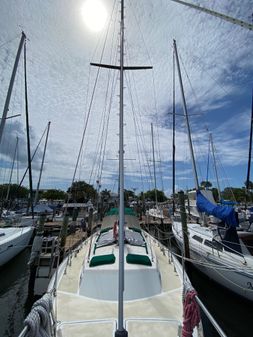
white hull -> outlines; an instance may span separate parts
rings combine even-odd
[[[239,255],[227,252],[222,252],[218,250],[207,247],[201,243],[195,242],[191,237],[197,234],[198,235],[200,233],[189,230],[190,235],[189,239],[190,253],[190,258],[195,267],[216,282],[233,292],[253,302],[253,260],[252,256],[245,256],[243,257]],[[182,231],[179,230],[180,224],[175,222],[172,227],[175,237],[179,245],[182,247],[183,242],[182,235]],[[206,239],[211,240],[211,237],[206,236]]]
[[[0,231],[0,266],[2,266],[8,262],[18,254],[24,249],[27,247],[32,236],[34,228],[33,227],[17,228],[13,227],[10,227],[6,228],[1,228]]]
[[[229,270],[222,270],[213,268],[209,268],[201,265],[195,262],[195,267],[209,277],[221,285],[239,295],[253,302],[253,274],[246,274],[242,272],[236,272]],[[192,258],[197,259],[195,260],[201,261],[202,258],[205,263],[210,263],[210,259],[204,258],[197,253],[191,251],[192,255]]]

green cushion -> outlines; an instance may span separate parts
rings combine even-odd
[[[93,256],[89,264],[90,267],[94,267],[96,266],[108,264],[111,264],[115,263],[115,258],[114,254],[109,254],[107,255],[103,255]]]
[[[152,266],[152,263],[149,257],[145,255],[133,254],[128,254],[126,257],[126,262],[130,264],[139,264],[143,265]]]
[[[119,212],[118,208],[114,208],[110,209],[108,212],[107,211],[105,215],[107,216],[114,215],[118,215],[119,213]],[[126,208],[125,207],[124,212],[125,215],[129,215],[136,216],[136,215],[135,211],[131,208]]]

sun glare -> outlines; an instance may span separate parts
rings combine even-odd
[[[99,0],[86,0],[81,9],[82,16],[85,24],[90,30],[97,32],[102,30],[106,22],[107,18],[107,11],[105,7],[101,1]]]

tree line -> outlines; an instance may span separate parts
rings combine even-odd
[[[67,190],[67,192],[59,189],[50,189],[39,192],[39,199],[56,200],[61,200],[80,203],[87,202],[90,200],[94,203],[98,198],[98,192],[92,185],[87,183],[84,181],[75,181]],[[244,186],[240,188],[236,187],[226,187],[221,193],[222,199],[239,202],[253,202],[253,184],[250,180],[248,191]],[[0,187],[0,198],[2,201],[11,202],[22,199],[23,200],[28,198],[29,194],[29,189],[23,186],[20,186],[16,184],[2,184]],[[160,190],[150,190],[137,194],[132,190],[124,189],[124,198],[127,203],[133,200],[142,201],[146,200],[155,202],[157,194],[157,202],[166,202],[169,198]],[[201,188],[207,188],[212,190],[214,198],[218,203],[219,200],[219,194],[217,188],[212,187],[211,181],[201,181]],[[100,192],[100,199],[105,202],[111,198],[112,190],[105,189]]]

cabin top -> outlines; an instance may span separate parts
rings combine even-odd
[[[118,282],[119,258],[118,233],[117,223],[112,227],[104,228],[96,235],[91,240],[90,247],[85,258],[80,283],[79,293],[85,296],[98,299],[116,301],[118,296],[117,286]],[[156,257],[152,246],[142,230],[137,227],[126,226],[124,232],[125,236],[124,247],[125,290],[124,297],[127,300],[131,300],[149,297],[161,293],[161,280]]]

